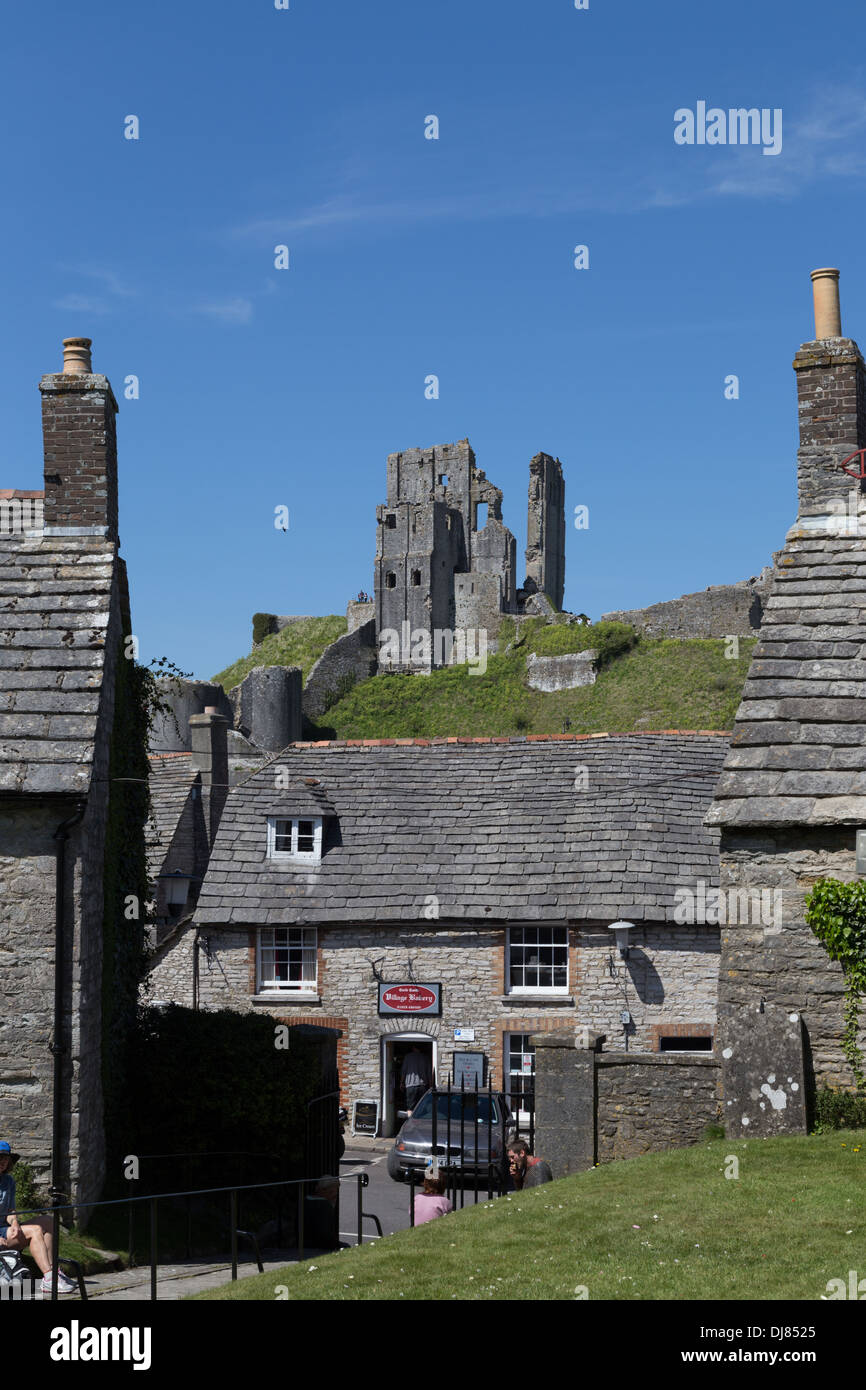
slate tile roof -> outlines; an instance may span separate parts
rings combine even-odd
[[[830,536],[800,524],[791,529],[774,571],[774,578],[734,728],[730,750],[706,821],[711,826],[866,824],[866,542],[854,536]]]
[[[86,793],[90,783],[117,550],[111,542],[94,538],[0,537],[0,792],[45,793]]]
[[[149,756],[150,772],[149,781],[151,805],[151,815],[146,837],[148,872],[153,880],[160,872],[192,789],[201,775],[192,767],[192,755],[188,753],[170,753]]]
[[[397,740],[293,745],[229,794],[195,916],[201,924],[376,923],[428,920],[434,894],[440,919],[539,921],[626,917],[673,921],[675,887],[704,879],[710,886],[718,879],[718,837],[702,824],[727,748],[727,734],[670,733],[486,739]],[[318,780],[336,814],[327,820],[323,858],[314,868],[267,859],[266,816],[280,811],[275,782],[278,767]]]

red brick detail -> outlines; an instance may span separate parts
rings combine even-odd
[[[349,1100],[347,1080],[349,1047],[349,1020],[344,1017],[315,1014],[293,1014],[282,1017],[276,1017],[276,1021],[289,1027],[303,1025],[339,1030],[341,1035],[337,1040],[337,1061],[340,1089],[340,1104],[348,1108]]]
[[[664,1024],[657,1023],[650,1026],[651,1051],[660,1052],[660,1041],[662,1037],[715,1037],[715,1026],[707,1021],[698,1023]]]

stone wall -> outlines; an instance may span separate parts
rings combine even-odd
[[[768,566],[756,577],[727,586],[711,586],[705,590],[636,610],[624,610],[604,613],[601,620],[627,623],[646,636],[684,638],[722,638],[728,636],[755,636],[759,628],[772,577],[772,567]]]
[[[365,680],[376,673],[377,663],[376,631],[375,622],[369,622],[353,631],[343,635],[327,647],[311,669],[303,690],[302,705],[304,718],[312,722],[318,720],[336,700],[355,683]]]
[[[160,696],[165,708],[165,712],[155,714],[150,738],[150,752],[191,751],[189,720],[191,716],[202,714],[206,706],[216,707],[221,714],[233,722],[233,708],[221,685],[208,682],[188,680],[178,678],[165,678],[159,681]]]
[[[807,1036],[807,1087],[810,1083],[809,1058],[818,1086],[852,1087],[855,1081],[842,1051],[844,983],[840,964],[830,961],[823,947],[805,923],[805,896],[819,878],[830,877],[846,882],[856,880],[856,826],[722,831],[720,854],[720,881],[722,888],[768,888],[781,891],[780,930],[743,925],[723,928],[719,999],[719,1016],[753,1009],[764,999],[766,1009],[801,1013]],[[860,1047],[866,1049],[866,1019],[861,1018]]]
[[[596,677],[595,661],[598,655],[596,650],[588,649],[582,652],[542,657],[530,652],[527,656],[527,682],[531,688],[550,693],[561,690],[582,687],[595,683]]]
[[[58,808],[0,803],[0,896],[4,905],[4,929],[0,952],[0,1051],[4,1063],[0,1079],[0,1112],[3,1118],[4,1136],[35,1168],[41,1183],[47,1184],[50,1177],[53,1077],[53,1061],[49,1048],[53,1026],[53,1001],[56,844],[51,837],[65,814]]]
[[[720,1122],[722,1113],[721,1068],[716,1057],[684,1054],[662,1054],[643,1056],[633,1053],[603,1053],[597,1055],[597,1154],[599,1162],[632,1157],[643,1153],[696,1144],[704,1138],[707,1125]]]

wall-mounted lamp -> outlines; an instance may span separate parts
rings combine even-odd
[[[620,920],[610,924],[608,929],[615,934],[616,944],[619,950],[620,957],[627,962],[629,955],[628,932],[634,928],[634,924],[629,922]],[[613,962],[611,956],[611,973],[613,973]]]

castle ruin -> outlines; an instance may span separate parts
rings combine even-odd
[[[528,597],[544,593],[557,609],[561,608],[564,588],[565,551],[564,486],[561,463],[545,454],[537,454],[530,464],[527,564],[525,587],[517,588],[516,540],[502,520],[502,492],[478,469],[468,438],[459,442],[390,454],[387,461],[387,502],[376,508],[377,530],[373,616],[380,646],[379,670],[425,672],[460,658],[461,643],[442,642],[442,634],[483,633],[494,638],[504,615],[524,612]],[[406,636],[394,649],[382,644],[383,633]]]

